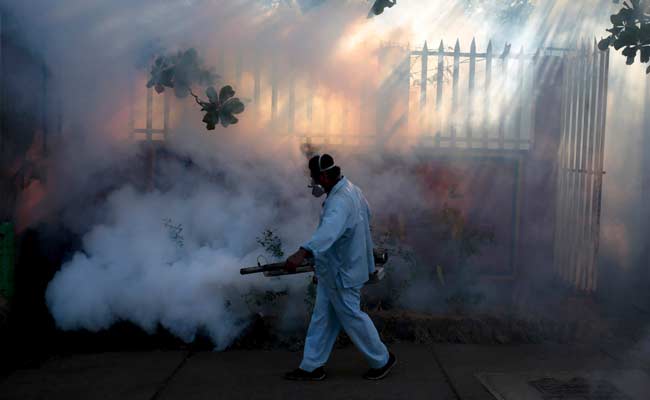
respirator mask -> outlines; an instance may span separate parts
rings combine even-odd
[[[312,195],[317,198],[322,197],[326,192],[325,188],[323,186],[319,184],[312,178],[311,183],[308,187],[313,190],[312,191]],[[319,156],[319,172],[325,172],[330,170],[336,167],[335,163],[331,166],[326,168],[322,168],[321,165],[321,156]]]
[[[319,184],[316,184],[314,180],[312,179],[311,183],[308,187],[312,189],[312,195],[317,198],[322,197],[326,192],[323,186]]]

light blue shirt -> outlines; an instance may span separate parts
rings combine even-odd
[[[308,242],[301,247],[312,252],[315,260],[315,269],[319,282],[333,288],[349,288],[363,285],[375,270],[373,254],[373,244],[370,231],[370,220],[371,216],[368,204],[361,190],[344,177],[332,189],[324,203],[318,227]]]

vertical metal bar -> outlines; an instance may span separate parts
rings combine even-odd
[[[579,93],[580,87],[579,83],[580,75],[580,57],[577,55],[573,57],[573,73],[571,79],[572,92],[571,99],[571,119],[569,122],[569,140],[567,163],[567,210],[566,215],[567,227],[566,232],[564,264],[566,266],[565,275],[565,280],[571,284],[575,269],[575,265],[572,259],[572,255],[575,250],[575,245],[573,242],[573,228],[576,223],[573,208],[575,188],[576,183],[575,178],[576,135],[578,128],[578,115]]]
[[[322,133],[325,138],[325,139],[329,140],[330,120],[331,122],[330,115],[330,110],[331,106],[329,97],[325,97],[323,100],[323,120],[322,125],[323,129]]]
[[[253,97],[255,106],[259,111],[260,107],[261,79],[260,62],[258,55],[254,67],[254,93]]]
[[[582,55],[584,64],[583,85],[583,93],[582,106],[583,110],[580,147],[579,178],[579,192],[577,212],[578,212],[579,224],[577,228],[578,240],[578,260],[579,272],[577,278],[577,287],[581,290],[587,290],[586,283],[586,277],[589,272],[587,260],[587,246],[586,227],[587,223],[586,212],[587,184],[588,176],[587,165],[588,151],[589,131],[590,97],[591,67],[589,50],[584,42],[582,45]]]
[[[347,128],[348,128],[348,120],[349,108],[350,104],[346,101],[345,100],[340,104],[342,104],[341,123],[340,134],[344,136],[344,137],[348,137],[351,136],[350,133]]]
[[[153,88],[148,88],[147,91],[146,116],[146,143],[145,145],[148,151],[148,176],[147,189],[152,190],[154,186],[155,160],[155,150],[152,136],[153,120]]]
[[[442,40],[441,42],[438,51],[437,77],[437,88],[436,105],[436,109],[439,110],[442,104],[443,87],[444,67],[444,45]]]
[[[499,111],[500,115],[498,133],[498,143],[499,149],[504,149],[505,145],[505,130],[509,120],[510,119],[505,109],[505,105],[502,100],[501,104],[501,108]],[[508,75],[509,53],[509,47],[510,45],[506,43],[501,57],[501,78],[505,80]]]
[[[164,106],[163,113],[163,130],[164,140],[168,140],[169,136],[170,124],[169,125],[170,117],[170,97],[169,90],[165,90],[163,97]]]
[[[568,60],[568,56],[564,55],[562,59],[562,63],[563,77],[562,82],[561,119],[560,123],[561,129],[560,146],[558,154],[558,168],[555,217],[554,238],[554,266],[555,272],[558,276],[562,276],[563,266],[561,262],[564,243],[565,223],[566,225],[565,215],[566,195],[565,195],[566,173],[567,122],[571,104],[570,106],[569,100],[571,94],[569,89],[570,71],[570,64]]]
[[[595,152],[595,142],[597,133],[596,118],[598,111],[597,105],[598,93],[598,49],[597,44],[594,40],[593,44],[590,48],[590,58],[591,62],[590,69],[590,80],[589,123],[588,143],[586,168],[587,172],[586,176],[587,182],[585,201],[585,234],[587,249],[587,257],[588,273],[585,277],[585,285],[589,291],[593,290],[593,272],[596,267],[596,260],[594,254],[595,247],[594,236],[594,227],[595,219],[593,213],[594,209],[593,198],[593,193],[595,186],[596,171],[594,170]]]
[[[524,104],[525,98],[524,94],[525,84],[525,68],[524,49],[522,45],[519,55],[518,60],[518,78],[519,80],[517,94],[517,111],[515,117],[515,124],[514,128],[515,132],[515,150],[521,150],[522,126],[523,126],[522,121],[524,117]]]
[[[589,114],[589,100],[590,96],[589,89],[590,75],[590,66],[587,46],[583,42],[581,54],[583,65],[583,73],[581,78],[582,86],[581,96],[582,119],[580,133],[579,163],[578,166],[580,172],[578,173],[579,181],[579,189],[576,209],[579,222],[577,226],[578,255],[577,264],[579,267],[579,272],[576,278],[577,286],[582,290],[587,289],[584,285],[587,265],[585,263],[585,247],[584,226],[586,222],[584,213],[586,192],[586,167]]]
[[[483,147],[487,149],[489,147],[488,136],[490,102],[491,94],[492,69],[493,55],[493,50],[492,43],[493,42],[489,41],[486,53],[486,69],[484,101],[484,111],[483,137]]]
[[[535,145],[535,128],[534,124],[537,107],[536,107],[538,91],[539,79],[543,74],[540,74],[538,69],[539,65],[538,63],[541,59],[542,49],[538,48],[532,60],[531,64],[530,85],[531,89],[530,90],[533,95],[528,97],[527,108],[528,106],[528,114],[527,118],[528,124],[527,131],[528,129],[528,138],[530,149]],[[567,58],[565,56],[563,62],[566,62]],[[568,84],[567,80],[564,84]]]
[[[290,134],[294,132],[295,116],[295,79],[293,73],[289,78],[289,93],[288,116],[288,131]]]
[[[642,149],[643,154],[642,163],[642,172],[643,172],[641,185],[642,189],[640,204],[648,204],[650,200],[650,113],[646,112],[644,118],[642,129],[642,138],[643,142]],[[646,284],[650,283],[650,249],[646,245],[640,255],[639,265],[646,265],[643,278]],[[647,210],[641,214],[642,234],[647,237],[650,232],[650,210]],[[645,87],[644,110],[650,110],[650,73],[645,78]]]
[[[135,136],[135,82],[131,77],[129,88],[129,98],[130,102],[129,109],[129,123],[128,121],[129,129],[129,139],[133,140]]]
[[[574,167],[575,173],[575,184],[573,212],[575,217],[575,223],[572,227],[573,237],[573,247],[575,250],[572,258],[572,262],[575,266],[576,270],[572,279],[577,288],[582,274],[581,266],[582,246],[581,240],[580,227],[582,226],[581,201],[583,189],[582,170],[582,144],[584,132],[584,126],[585,110],[584,103],[586,95],[585,92],[586,73],[587,65],[585,58],[585,49],[583,44],[580,49],[580,74],[578,78],[580,88],[578,108],[578,116],[576,136],[576,147],[575,149],[576,155]]]
[[[405,91],[404,96],[406,100],[405,120],[406,134],[408,135],[410,131],[411,106],[410,102],[410,98],[411,80],[410,82],[412,64],[411,66],[411,53],[410,48],[407,48],[406,55],[405,59],[403,63],[403,68],[400,73],[404,76],[399,80],[406,84],[402,87]],[[347,121],[347,108],[344,114]]]
[[[152,138],[153,118],[153,91],[152,87],[147,89],[146,108],[146,140],[151,142]]]
[[[448,125],[452,126],[450,130],[451,138],[451,146],[452,148],[456,147],[457,126],[456,125],[456,115],[458,100],[459,69],[460,61],[460,46],[458,38],[454,48],[453,72],[452,95],[452,111],[450,120]]]
[[[609,49],[603,54],[601,54],[601,83],[602,93],[600,105],[599,120],[599,140],[597,146],[597,163],[598,179],[597,183],[598,189],[596,192],[597,197],[596,202],[596,228],[597,235],[595,255],[598,256],[600,241],[600,224],[602,200],[602,187],[604,171],[604,155],[605,131],[607,116],[608,85],[609,67],[609,61],[610,51]],[[592,278],[594,292],[598,287],[598,277],[596,269]]]
[[[567,120],[567,134],[565,139],[564,172],[565,176],[563,206],[563,216],[562,221],[563,225],[561,263],[562,267],[561,276],[567,283],[571,274],[571,266],[569,262],[570,253],[572,250],[570,244],[570,227],[572,223],[570,214],[572,201],[573,176],[571,160],[573,156],[573,151],[574,131],[573,122],[577,113],[576,106],[576,97],[577,89],[576,85],[577,65],[577,57],[573,53],[570,58],[570,72],[568,84],[569,88],[569,97],[568,101],[569,113]]]
[[[428,59],[429,55],[427,42],[425,41],[422,51],[421,58],[421,66],[420,89],[420,110],[423,111],[426,109],[427,99],[428,72]]]
[[[308,125],[308,130],[311,130],[313,125],[313,107],[314,99],[315,83],[312,76],[307,85],[307,92],[306,109]],[[360,116],[361,118],[361,111]]]
[[[468,109],[467,116],[467,147],[472,149],[473,145],[472,139],[473,133],[474,102],[475,81],[476,67],[476,41],[474,37],[471,42],[470,51],[469,78],[468,96],[467,105]]]
[[[225,47],[221,46],[218,52],[218,59],[217,66],[219,73],[222,77],[226,77],[226,70],[225,72],[226,64]]]
[[[272,62],[271,73],[271,118],[272,122],[275,122],[277,117],[278,87],[278,74],[276,61],[275,58]]]
[[[570,149],[571,125],[571,121],[574,110],[573,104],[574,88],[573,83],[575,67],[575,59],[573,56],[565,55],[564,60],[565,77],[564,81],[565,91],[565,100],[562,105],[563,109],[563,132],[562,132],[559,168],[560,178],[559,177],[558,204],[558,217],[556,221],[557,232],[556,239],[557,248],[555,260],[558,275],[565,280],[567,279],[567,264],[566,260],[567,248],[567,230],[568,218],[567,214],[568,210],[569,195],[568,186],[570,182],[570,175],[568,158]]]
[[[440,147],[440,139],[443,132],[443,121],[441,110],[443,98],[444,70],[444,45],[442,40],[438,49],[437,77],[436,83],[437,87],[436,104],[436,116],[438,123],[438,130],[436,133],[436,147]]]
[[[243,56],[241,52],[239,52],[237,57],[235,71],[236,78],[235,76],[237,86],[237,90],[241,90],[242,81],[243,63]]]
[[[48,142],[49,138],[48,136],[49,132],[48,125],[48,84],[47,86],[48,78],[48,74],[47,67],[44,61],[41,67],[41,111],[41,116],[42,142],[42,150],[44,155],[46,155],[48,151]]]

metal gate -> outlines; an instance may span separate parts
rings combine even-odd
[[[598,286],[597,256],[599,245],[602,187],[604,171],[603,166],[608,84],[609,52],[600,52],[595,44],[583,45],[579,51],[566,54],[563,61],[564,73],[562,98],[561,139],[558,157],[557,195],[556,208],[554,251],[554,267],[561,279],[579,291],[594,292]]]

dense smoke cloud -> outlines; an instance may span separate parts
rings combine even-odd
[[[102,330],[121,320],[130,321],[153,333],[159,324],[188,342],[198,333],[208,334],[218,348],[227,347],[247,323],[252,311],[244,298],[252,290],[288,290],[291,301],[285,312],[299,314],[306,287],[304,276],[276,281],[258,277],[239,277],[238,268],[254,264],[264,251],[255,239],[267,228],[275,229],[288,253],[307,238],[318,217],[320,203],[308,196],[304,157],[295,139],[288,139],[280,129],[251,120],[255,113],[243,112],[239,126],[206,134],[193,104],[175,103],[179,115],[167,147],[175,156],[159,160],[158,189],[146,192],[133,183],[133,169],[140,154],[128,135],[129,93],[142,78],[153,55],[194,46],[209,65],[219,66],[219,58],[236,50],[276,59],[285,79],[292,74],[317,77],[321,85],[346,94],[378,85],[374,53],[380,41],[417,42],[443,39],[450,44],[459,36],[465,45],[476,35],[483,47],[490,38],[533,48],[543,44],[546,36],[557,35],[567,41],[575,38],[576,25],[596,34],[597,21],[607,10],[588,11],[585,2],[565,1],[537,2],[527,21],[531,25],[503,27],[468,14],[462,1],[401,1],[381,18],[365,20],[369,3],[362,1],[320,1],[276,2],[245,0],[111,1],[67,0],[56,2],[47,1],[3,2],[3,8],[27,28],[27,44],[45,57],[52,72],[52,82],[59,91],[66,126],[51,151],[45,203],[69,229],[83,237],[83,246],[65,263],[48,288],[46,300],[59,328]],[[421,210],[442,205],[422,196],[413,170],[383,158],[381,153],[359,157],[355,154],[335,153],[346,175],[364,189],[378,218],[399,210]],[[428,288],[420,282],[406,299],[424,299]],[[174,227],[182,226],[182,246],[174,232]],[[578,14],[585,24],[572,24]]]

